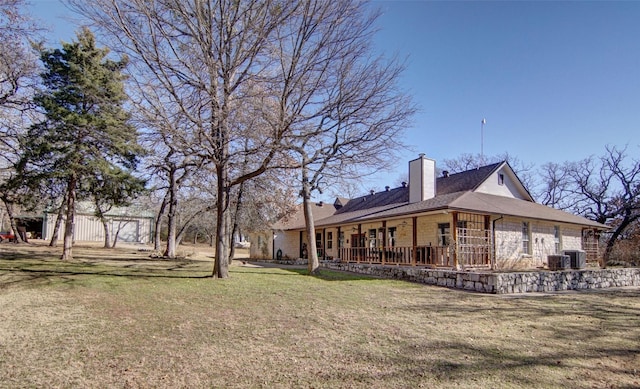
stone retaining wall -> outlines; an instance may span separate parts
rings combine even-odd
[[[424,268],[374,265],[334,262],[321,262],[321,266],[330,269],[360,273],[379,277],[397,279],[433,285],[479,292],[497,294],[540,292],[551,292],[565,290],[593,289],[602,288],[632,286],[640,286],[640,268],[620,268],[550,271],[506,272],[444,270]]]

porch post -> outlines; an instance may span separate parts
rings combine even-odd
[[[335,243],[337,250],[336,249],[337,255],[336,257],[342,259],[340,260],[344,260],[342,253],[343,250],[342,249],[340,239],[341,228],[339,225],[337,228],[337,235],[335,238]]]
[[[381,256],[382,260],[382,264],[384,265],[386,261],[386,245],[387,247],[386,239],[387,241],[386,232],[386,221],[382,221],[382,227],[383,231],[382,235],[382,249],[381,247],[382,252]]]
[[[303,231],[300,231],[299,236],[299,258],[303,258]]]
[[[483,261],[485,265],[492,263],[491,262],[492,242],[490,229],[491,227],[490,219],[490,215],[485,215],[484,218],[484,227],[485,233],[484,231],[486,242],[486,255]]]
[[[413,247],[412,260],[412,266],[416,266],[418,252],[417,254],[417,217],[415,216],[413,217],[412,218],[412,243]]]
[[[453,258],[453,265],[455,269],[459,269],[458,256],[458,242],[457,231],[458,217],[458,213],[456,212],[452,212],[452,239],[454,243]]]
[[[357,247],[360,247],[362,242],[361,235],[361,225],[359,222],[358,227],[358,235],[357,239],[358,239]],[[357,263],[360,263],[361,256],[364,254],[364,248],[358,248],[357,251]]]

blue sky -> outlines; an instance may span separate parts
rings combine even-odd
[[[378,47],[386,52],[408,57],[407,70],[402,81],[405,88],[410,89],[421,109],[407,135],[407,142],[437,161],[466,153],[480,153],[481,118],[486,118],[484,129],[484,153],[492,156],[507,151],[523,161],[540,165],[550,161],[579,160],[593,154],[602,155],[606,144],[622,146],[629,143],[629,152],[638,156],[640,141],[640,2],[440,2],[376,1],[384,13],[380,21],[382,29],[377,38]],[[416,153],[406,153],[407,160]],[[406,170],[405,164],[398,174]]]
[[[638,156],[640,148],[640,1],[586,1],[551,2],[501,1],[494,2],[476,1],[378,1],[371,4],[383,10],[374,46],[386,55],[406,58],[407,67],[400,84],[413,95],[420,109],[407,133],[405,141],[414,149],[400,154],[395,171],[381,175],[364,184],[363,192],[372,187],[380,191],[386,185],[393,185],[399,176],[406,174],[408,162],[422,152],[437,161],[453,158],[463,153],[480,153],[481,119],[486,118],[484,129],[484,154],[491,155],[507,152],[528,163],[562,162],[603,154],[605,145],[629,146],[629,154]],[[54,27],[49,44],[72,39],[76,26],[68,19],[69,11],[56,0],[32,0],[34,15]]]

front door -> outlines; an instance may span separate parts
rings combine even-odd
[[[352,234],[351,236],[352,258],[356,260],[360,260],[364,259],[365,255],[365,234]]]

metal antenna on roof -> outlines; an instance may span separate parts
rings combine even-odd
[[[483,142],[484,132],[484,125],[486,124],[486,120],[484,117],[481,121],[481,144],[480,163],[482,165],[484,165]]]

